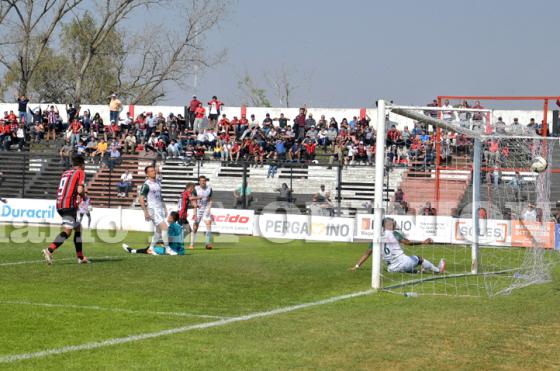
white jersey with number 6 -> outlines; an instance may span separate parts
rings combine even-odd
[[[196,185],[194,189],[192,194],[197,197],[197,211],[195,223],[199,223],[203,221],[207,222],[212,220],[212,216],[210,212],[209,203],[211,201],[212,193],[212,187],[207,186],[203,189],[200,185]]]

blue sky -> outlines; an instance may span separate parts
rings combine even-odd
[[[560,95],[560,49],[557,44],[560,33],[560,1],[480,0],[458,1],[379,1],[353,0],[339,1],[299,0],[267,1],[237,0],[220,28],[208,35],[207,42],[211,49],[228,48],[227,61],[199,76],[196,93],[205,100],[216,93],[228,106],[239,105],[243,99],[236,83],[245,70],[249,71],[258,86],[267,88],[264,72],[280,70],[282,64],[305,82],[294,94],[293,105],[305,104],[316,107],[371,107],[375,100],[382,97],[404,104],[424,104],[439,94],[484,95]],[[171,104],[184,104],[196,89],[173,89],[173,96],[167,101]],[[268,95],[274,106],[280,105],[270,90]]]

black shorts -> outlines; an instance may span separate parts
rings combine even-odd
[[[210,119],[208,120],[217,120],[219,116],[219,114],[209,114],[208,118]]]
[[[76,208],[68,208],[66,209],[57,209],[57,213],[62,217],[62,225],[67,227],[74,228],[72,229],[76,228],[81,224],[77,221],[77,217],[78,209]]]

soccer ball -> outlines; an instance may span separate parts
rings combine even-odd
[[[548,165],[548,164],[547,160],[540,156],[539,156],[534,159],[532,164],[531,166],[531,170],[538,173],[543,172],[547,169]]]

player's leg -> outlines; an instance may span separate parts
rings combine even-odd
[[[204,218],[204,223],[206,223],[206,249],[208,250],[212,250],[212,214],[210,214],[210,210],[205,210],[204,213],[203,220]]]
[[[130,247],[130,246],[126,244],[122,244],[122,248],[128,253],[133,254],[143,254],[154,255],[158,255],[155,251],[155,250],[149,247],[148,247],[141,249],[134,249]]]
[[[198,208],[197,208],[195,212],[195,219],[193,225],[193,229],[190,236],[190,242],[189,249],[194,249],[194,245],[196,241],[196,236],[200,223],[202,220],[204,212],[204,209]]]
[[[439,264],[437,268],[433,263],[432,263],[428,260],[421,257],[417,257],[418,261],[418,266],[422,266],[422,270],[427,270],[436,273],[443,273],[445,270],[445,266],[446,264],[444,259],[441,259]]]
[[[206,225],[206,233],[205,235],[206,239],[205,241],[206,245],[206,249],[212,249],[212,242],[211,223],[212,225],[211,215],[208,215],[205,221]]]
[[[161,230],[161,234],[164,245],[165,253],[169,255],[178,255],[176,254],[178,253],[171,249],[169,245],[168,226],[166,222],[162,221],[157,227]]]
[[[91,222],[91,216],[90,212],[86,212],[88,213],[86,214],[88,218],[88,229],[90,228]]]
[[[47,249],[41,250],[48,265],[52,264],[52,259],[54,251],[58,248],[71,236],[75,221],[75,218],[71,220],[69,213],[65,210],[59,210],[58,212],[62,219],[63,230],[56,236],[54,240]]]
[[[81,226],[78,222],[74,229],[75,233],[74,234],[74,242],[76,253],[76,255],[78,259],[78,263],[80,264],[89,263],[88,258],[83,255],[83,251],[81,231]]]

